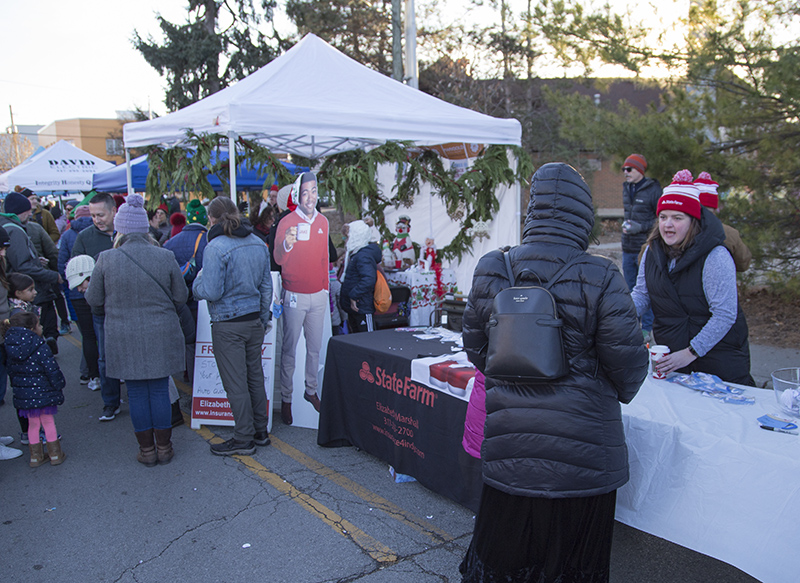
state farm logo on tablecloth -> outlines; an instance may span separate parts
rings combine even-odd
[[[370,365],[364,361],[359,372],[359,376],[361,380],[381,387],[426,406],[433,408],[437,397],[437,392],[413,381],[408,376],[400,377],[395,373],[390,374],[381,367],[377,366],[373,375]]]
[[[360,378],[365,381],[372,383],[375,383],[374,377],[371,372],[369,364],[363,361],[362,367],[359,373]]]

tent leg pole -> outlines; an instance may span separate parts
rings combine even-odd
[[[125,148],[126,169],[127,191],[128,195],[133,194],[132,179],[132,172],[131,165],[130,152],[128,148]]]
[[[231,199],[235,205],[237,204],[236,187],[236,163],[235,140],[235,133],[229,130],[228,135],[229,159],[230,192]]]

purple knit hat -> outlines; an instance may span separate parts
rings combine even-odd
[[[145,234],[149,232],[149,223],[147,213],[144,208],[144,200],[142,196],[137,194],[129,194],[125,203],[120,206],[116,213],[114,220],[115,230],[119,233],[125,234],[136,233],[141,233]]]

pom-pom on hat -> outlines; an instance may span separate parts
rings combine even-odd
[[[188,224],[198,223],[202,225],[207,225],[207,213],[205,208],[199,200],[193,199],[186,205],[187,221]]]
[[[682,212],[694,217],[699,220],[702,214],[702,208],[699,197],[699,189],[693,183],[693,178],[691,172],[685,169],[674,174],[671,184],[663,189],[663,193],[658,202],[657,209],[657,214],[664,210],[670,210]]]
[[[68,283],[70,289],[77,288],[86,278],[90,277],[95,266],[95,260],[90,255],[77,255],[68,261],[65,268],[65,273]]]
[[[701,172],[697,179],[694,181],[694,185],[699,189],[699,198],[702,205],[706,207],[716,209],[719,203],[718,188],[719,184],[713,180],[708,172]]]
[[[4,208],[6,213],[19,215],[31,209],[32,207],[31,203],[27,197],[18,192],[11,192],[6,196]]]
[[[147,213],[144,208],[144,200],[142,196],[134,193],[128,196],[126,202],[118,210],[114,218],[114,225],[116,231],[123,234],[138,233],[143,233],[145,234],[149,232],[149,223]]]
[[[635,169],[639,172],[644,175],[647,168],[647,161],[643,155],[634,153],[629,156],[626,159],[622,167],[631,167]]]
[[[187,219],[183,214],[179,212],[174,212],[170,217],[169,221],[172,226],[171,232],[170,236],[173,237],[180,233],[187,224]]]

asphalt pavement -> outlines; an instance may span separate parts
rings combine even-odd
[[[341,582],[382,583],[460,582],[458,566],[470,542],[474,513],[414,483],[394,483],[384,462],[352,447],[330,449],[317,446],[315,430],[284,426],[275,414],[271,446],[259,447],[253,456],[219,457],[210,454],[208,444],[231,437],[232,428],[179,426],[172,434],[176,456],[170,464],[148,468],[135,461],[137,447],[126,403],[116,420],[101,423],[102,397],[78,382],[79,337],[77,331],[60,339],[58,360],[68,382],[56,422],[67,457],[61,466],[29,467],[27,446],[22,457],[0,463],[0,580],[4,583],[61,583],[86,582],[157,583],[175,581],[302,583]],[[734,567],[617,523],[612,552],[611,582],[711,582],[740,583],[756,581]],[[0,434],[18,437],[19,429],[9,395],[0,411]],[[765,349],[771,367],[798,365],[800,352]],[[180,382],[184,415],[189,411],[189,388]],[[779,363],[779,356],[792,360]]]

